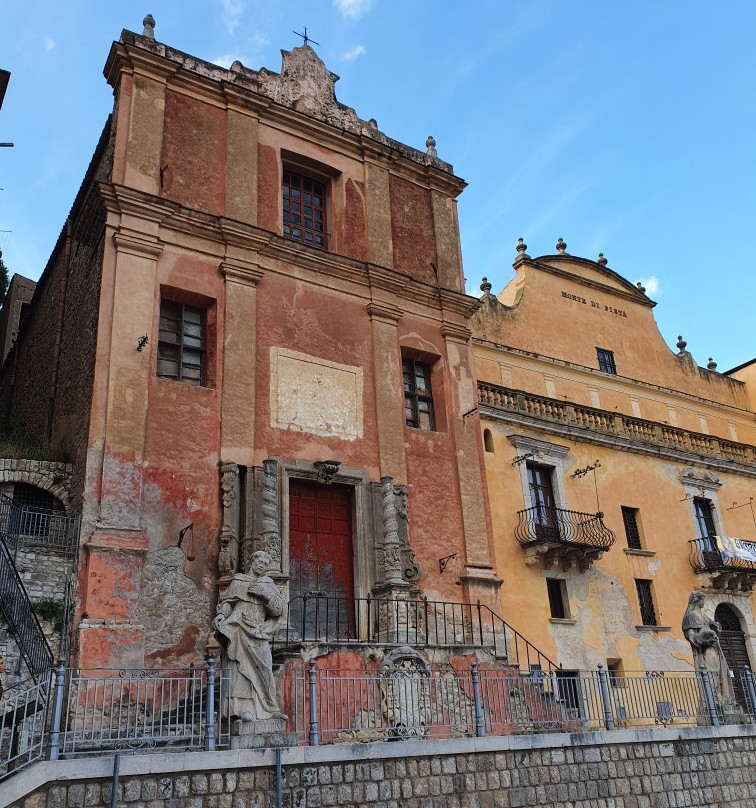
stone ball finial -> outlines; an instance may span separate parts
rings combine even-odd
[[[430,156],[437,157],[436,142],[433,136],[429,135],[426,141],[426,153]]]
[[[684,352],[686,348],[687,344],[687,342],[683,340],[682,336],[678,335],[678,340],[676,344],[678,349],[680,352]]]
[[[562,255],[566,253],[567,245],[560,236],[556,244],[556,248],[559,254]]]
[[[156,23],[153,15],[148,13],[143,20],[143,27],[144,25],[143,36],[146,38],[153,40],[155,39],[154,30]]]
[[[707,369],[711,371],[715,371],[717,367],[717,363],[714,361],[712,357],[709,357],[709,359],[707,365]]]
[[[488,278],[484,276],[480,285],[481,292],[483,290],[484,295],[489,296],[491,291],[492,285],[487,279]]]
[[[636,286],[641,293],[645,294],[647,288],[642,285],[641,281],[637,281],[639,282],[636,282]]]
[[[598,256],[597,263],[603,267],[607,266],[608,262],[608,261],[604,255],[601,251]]]
[[[527,251],[527,245],[524,241],[524,239],[520,237],[517,244],[516,249],[518,255],[523,257],[527,257],[526,249]]]

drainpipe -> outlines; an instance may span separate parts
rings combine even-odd
[[[115,752],[113,762],[113,770],[111,784],[111,791],[110,808],[117,808],[118,799],[117,798],[117,791],[119,783],[119,776],[120,754]]]
[[[281,752],[281,747],[275,747],[274,751],[275,755],[275,770],[276,792],[276,808],[282,808],[282,775]],[[115,808],[113,805],[111,808]]]

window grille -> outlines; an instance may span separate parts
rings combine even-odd
[[[599,369],[604,372],[616,375],[617,374],[613,351],[600,348],[596,348],[598,360]]]
[[[654,602],[652,594],[651,581],[642,579],[635,579],[640,609],[642,625],[647,626],[657,626],[658,624]]]
[[[204,385],[206,377],[205,314],[204,310],[166,299],[161,299],[157,368],[158,376],[197,385]]]
[[[621,508],[628,548],[642,550],[640,534],[637,518],[638,510],[630,507],[622,506]]]
[[[404,400],[405,404],[405,421],[408,426],[430,431],[435,431],[434,410],[431,389],[431,372],[428,364],[410,359],[403,359]]]
[[[283,235],[321,249],[326,246],[325,239],[325,190],[324,185],[310,178],[285,169],[283,173],[282,191],[283,203]]]

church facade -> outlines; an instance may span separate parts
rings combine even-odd
[[[216,604],[235,573],[245,571],[254,552],[266,550],[273,562],[270,572],[289,604],[288,624],[306,632],[360,635],[376,600],[477,604],[498,610],[498,587],[483,475],[481,441],[468,321],[479,302],[464,293],[455,200],[465,185],[438,156],[431,137],[423,152],[393,141],[334,98],[335,77],[307,44],[284,53],[282,72],[252,71],[237,62],[227,71],[156,42],[149,24],[142,36],[127,32],[113,45],[104,70],[115,96],[114,108],[16,348],[4,369],[4,409],[16,426],[64,448],[74,461],[73,496],[83,511],[74,651],[81,668],[132,668],[188,665],[216,648],[212,627]],[[19,369],[41,353],[57,364],[49,385],[34,385]]]

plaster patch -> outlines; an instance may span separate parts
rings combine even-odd
[[[353,440],[363,436],[363,368],[339,364],[298,352],[280,348],[272,347],[270,351],[271,372],[270,387],[271,426],[275,428],[295,430],[322,436]]]

